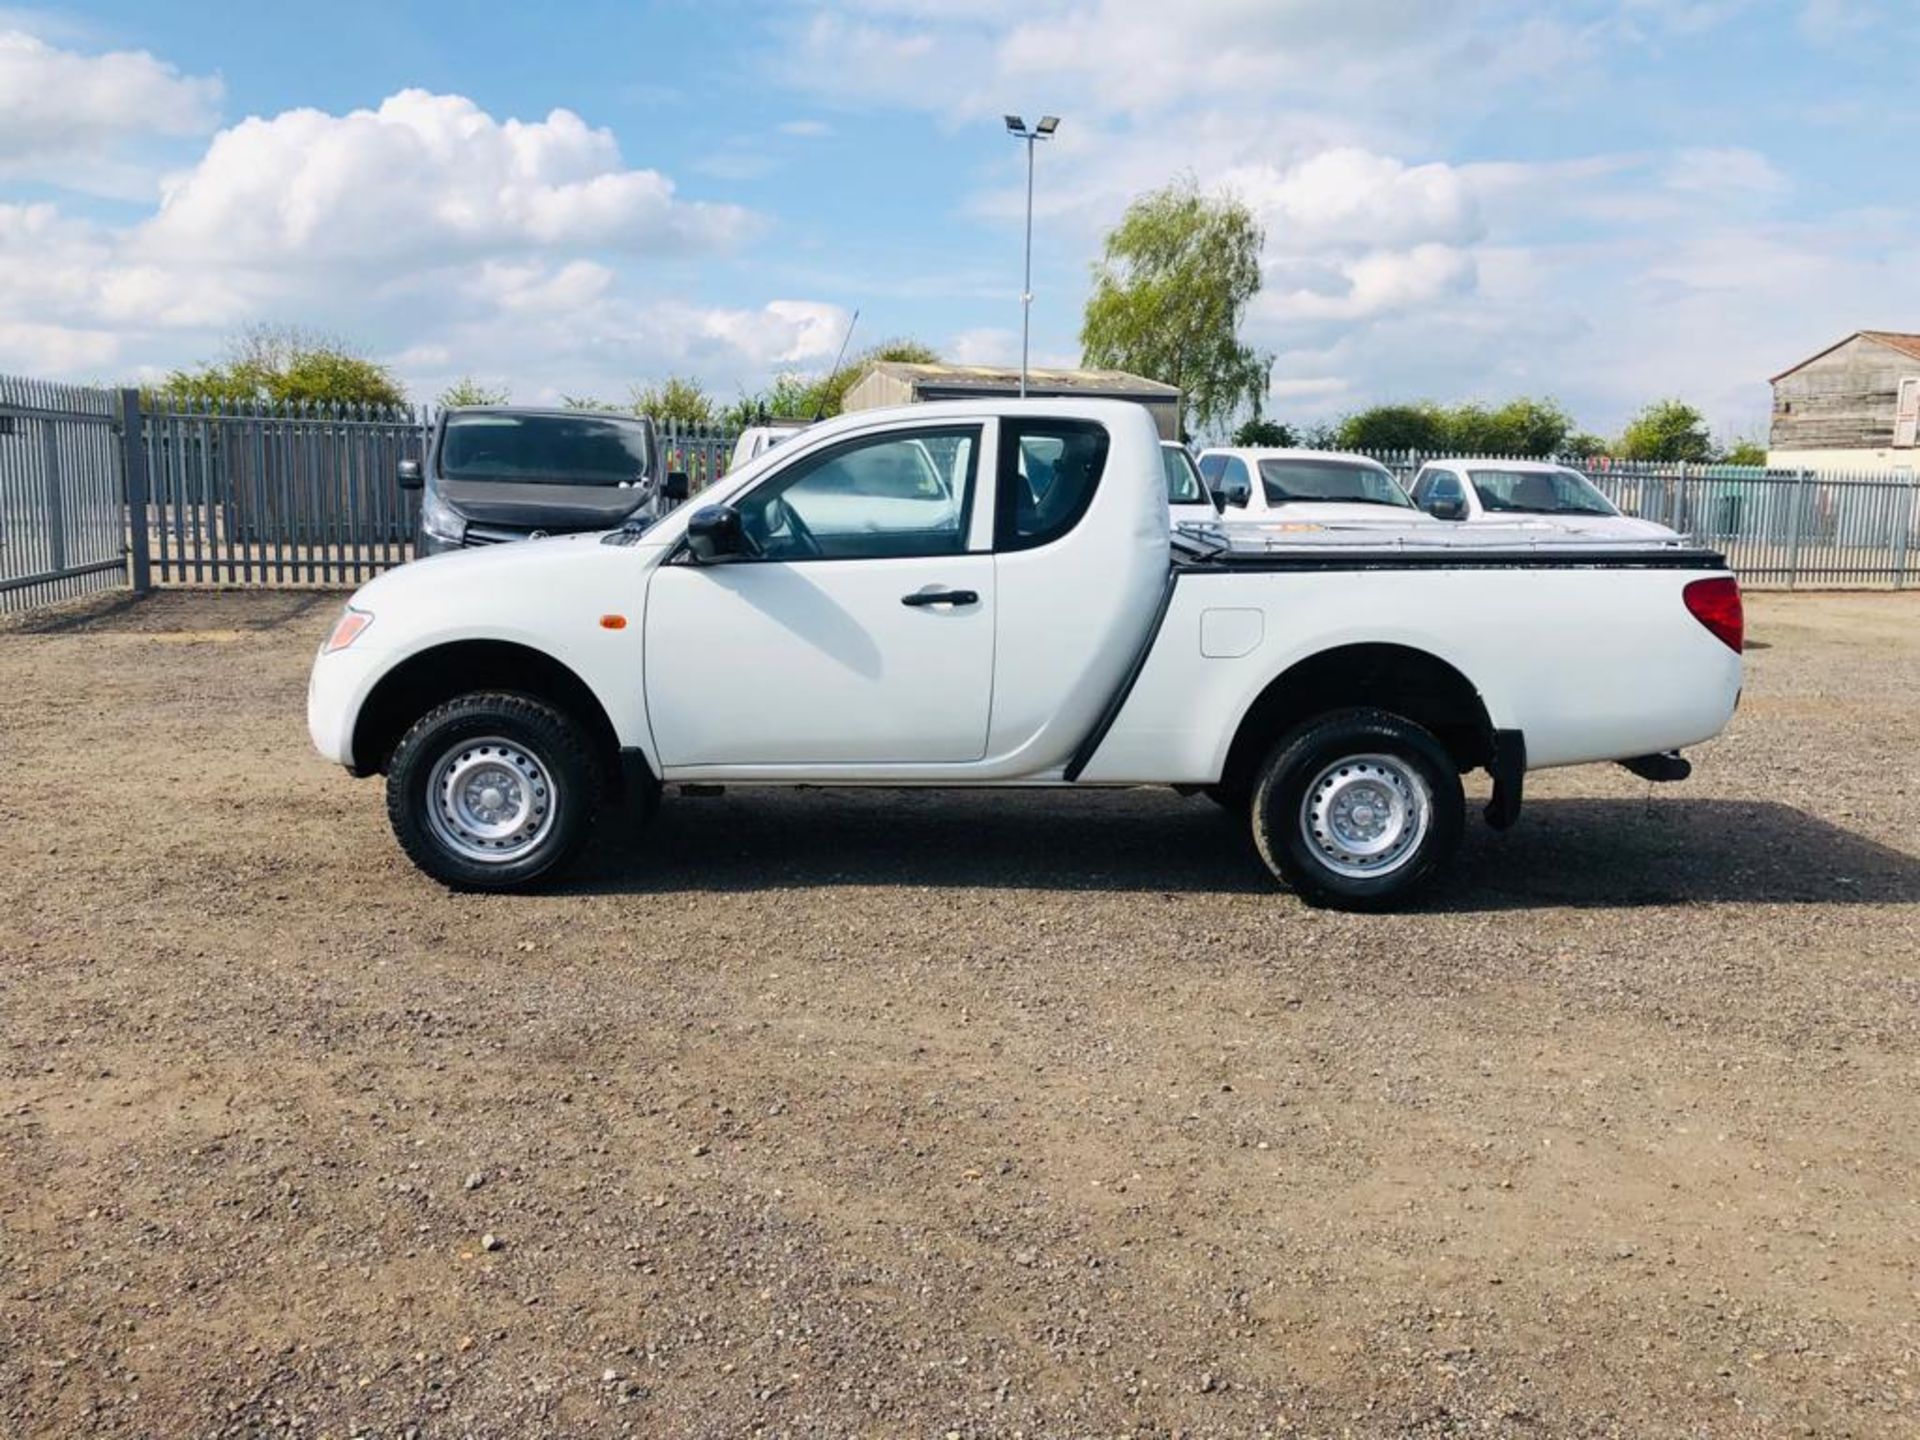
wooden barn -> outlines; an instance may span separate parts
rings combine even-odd
[[[1773,399],[1768,461],[1771,466],[1834,470],[1913,473],[1920,434],[1920,334],[1861,330],[1772,378]]]

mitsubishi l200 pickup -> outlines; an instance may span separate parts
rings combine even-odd
[[[1310,903],[1362,910],[1397,906],[1438,875],[1463,834],[1463,772],[1492,773],[1491,823],[1512,824],[1529,769],[1616,760],[1653,779],[1685,775],[1679,749],[1712,738],[1730,719],[1741,687],[1741,595],[1721,556],[1677,542],[1595,544],[1478,526],[1169,529],[1165,466],[1152,418],[1128,402],[982,399],[861,412],[808,428],[658,521],[418,560],[375,579],[352,598],[313,664],[307,718],[318,750],[357,775],[382,774],[397,841],[423,871],[456,888],[511,890],[553,875],[580,849],[598,810],[614,800],[644,817],[670,785],[1036,787],[1168,786],[1205,794],[1244,815],[1260,860]]]

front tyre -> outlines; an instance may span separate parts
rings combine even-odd
[[[599,798],[600,772],[584,729],[567,714],[542,700],[514,693],[475,693],[458,697],[421,716],[400,741],[389,764],[386,793],[390,824],[405,853],[421,870],[455,889],[510,890],[530,885],[569,862],[587,836]]]
[[[1356,709],[1331,713],[1303,724],[1279,742],[1262,765],[1250,804],[1255,845],[1269,869],[1312,905],[1370,912],[1396,908],[1432,880],[1453,856],[1463,830],[1464,796],[1456,766],[1442,744],[1423,727],[1382,710]]]

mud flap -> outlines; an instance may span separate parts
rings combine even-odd
[[[1526,758],[1525,734],[1518,730],[1494,730],[1492,734],[1491,753],[1486,767],[1494,782],[1492,796],[1483,813],[1490,828],[1501,831],[1509,829],[1517,820],[1521,809]]]

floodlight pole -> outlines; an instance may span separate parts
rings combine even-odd
[[[1028,382],[1031,304],[1033,299],[1031,276],[1035,146],[1037,137],[1032,131],[1025,134],[1027,166],[1027,187],[1025,221],[1025,253],[1022,297],[1022,345],[1019,396],[1027,399]]]
[[[1027,155],[1027,185],[1025,223],[1025,239],[1022,302],[1022,344],[1019,395],[1024,399],[1028,394],[1032,289],[1032,244],[1035,159],[1034,148],[1038,141],[1050,138],[1060,123],[1056,116],[1043,116],[1037,125],[1029,128],[1021,117],[1009,114],[1004,117],[1008,133],[1025,142]]]

